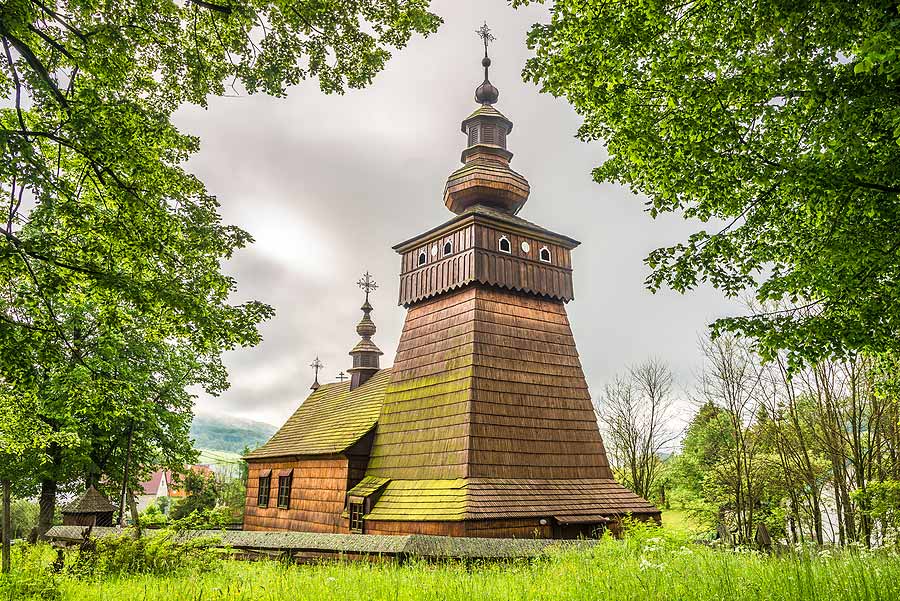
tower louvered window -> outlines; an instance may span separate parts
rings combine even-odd
[[[483,133],[482,131],[481,141],[486,144],[495,144],[495,126],[486,124],[483,127]]]
[[[472,146],[478,143],[478,138],[479,128],[477,124],[471,124],[468,130],[468,145]]]

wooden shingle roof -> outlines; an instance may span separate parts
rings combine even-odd
[[[366,519],[390,521],[448,521],[537,517],[552,517],[563,523],[588,522],[601,522],[610,517],[632,514],[658,514],[660,510],[611,478],[558,480],[498,479],[471,478],[446,480],[391,480]]]
[[[91,486],[62,509],[62,513],[75,514],[87,514],[111,512],[116,511],[116,507],[101,493]]]
[[[422,240],[430,238],[444,231],[450,231],[466,220],[474,220],[478,222],[497,224],[517,229],[531,234],[539,238],[550,242],[554,242],[571,249],[579,246],[580,242],[568,236],[557,233],[517,216],[483,205],[474,205],[444,223],[421,234],[393,246],[394,250],[401,253],[419,244]]]
[[[349,381],[322,385],[307,398],[281,428],[263,446],[247,455],[247,459],[254,459],[302,455],[327,455],[341,453],[359,440],[374,427],[378,419],[387,385],[390,380],[390,369],[382,369],[363,385],[351,391]]]
[[[583,374],[563,303],[489,288],[473,286],[414,305],[409,312],[399,344],[366,475],[401,480],[450,480],[460,478],[584,479],[612,478],[586,381]]]
[[[388,521],[448,521],[547,517],[562,523],[596,523],[625,514],[659,515],[658,509],[613,480],[563,302],[476,285],[411,306],[401,338],[371,452],[367,476],[390,480],[366,519]]]

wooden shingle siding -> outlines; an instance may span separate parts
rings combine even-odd
[[[346,532],[342,517],[349,474],[347,458],[341,456],[329,458],[312,458],[248,461],[248,481],[244,520],[244,530],[297,530],[311,532]],[[262,508],[256,505],[259,477],[261,471],[272,470],[273,474],[293,468],[290,509],[276,508],[274,501],[277,491],[277,478],[273,478],[271,499],[268,507]]]

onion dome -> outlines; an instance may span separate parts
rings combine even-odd
[[[488,70],[491,64],[491,59],[487,56],[485,56],[482,61],[485,72],[485,78],[482,84],[477,87],[475,93],[475,98],[476,102],[486,105],[490,105],[496,103],[499,97],[499,90],[489,81]]]

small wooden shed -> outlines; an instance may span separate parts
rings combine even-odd
[[[62,509],[63,525],[90,526],[113,526],[113,518],[116,508],[106,497],[95,488],[91,486],[74,500]]]

